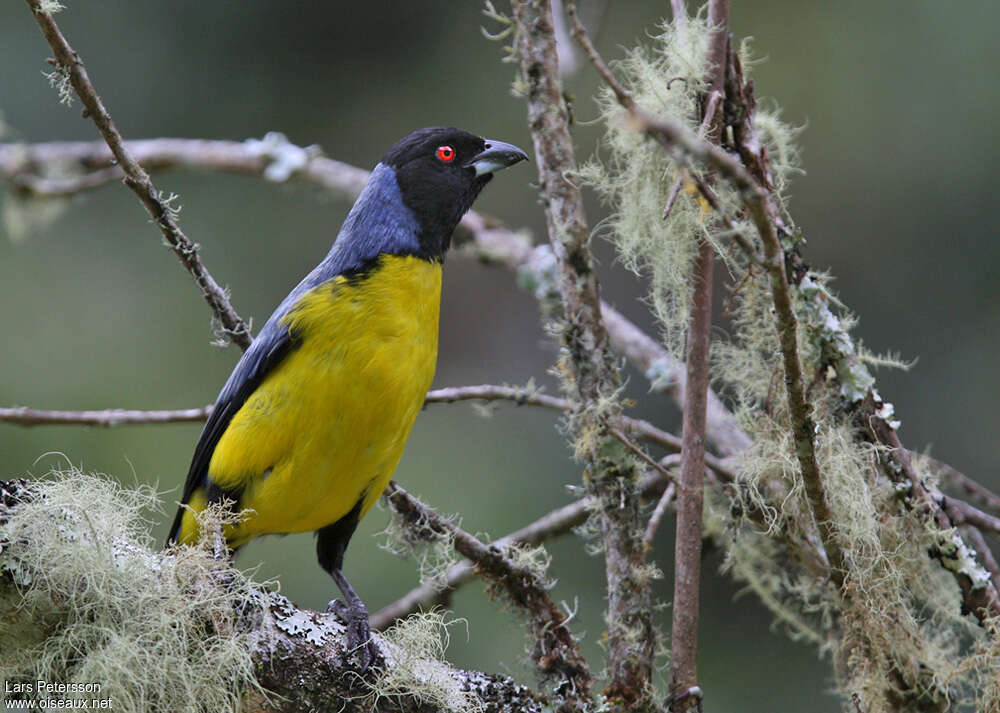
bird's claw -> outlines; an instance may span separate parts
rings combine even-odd
[[[370,631],[367,611],[360,607],[353,607],[339,600],[333,600],[328,603],[327,612],[334,613],[345,622],[347,633],[347,646],[348,654],[357,653],[359,662],[359,671],[363,674],[378,660],[380,655]]]

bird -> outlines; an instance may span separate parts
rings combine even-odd
[[[435,372],[443,264],[455,227],[496,172],[529,158],[524,151],[511,144],[482,137],[457,128],[437,126],[418,129],[395,143],[376,164],[325,258],[284,298],[239,360],[221,390],[196,446],[167,545],[194,544],[200,539],[197,514],[210,505],[220,505],[242,516],[223,526],[222,534],[230,556],[258,536],[315,531],[318,563],[332,578],[347,602],[331,601],[328,610],[337,612],[346,620],[349,650],[358,652],[362,671],[378,655],[371,638],[366,606],[344,575],[344,554],[355,528],[383,492],[395,470]]]

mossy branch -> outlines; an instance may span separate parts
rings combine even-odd
[[[549,238],[557,263],[558,289],[562,301],[561,334],[563,349],[564,384],[581,406],[570,422],[575,451],[584,464],[587,492],[598,499],[604,549],[608,599],[608,683],[603,692],[610,709],[640,712],[652,709],[652,662],[655,638],[651,612],[651,594],[648,577],[639,577],[645,561],[634,465],[614,446],[610,431],[622,416],[618,396],[621,384],[601,310],[598,283],[589,246],[590,234],[579,187],[567,178],[577,170],[565,101],[559,81],[558,57],[551,3],[542,1],[514,0],[513,17],[516,29],[515,52],[520,65],[519,85],[524,88]]]
[[[142,509],[158,505],[150,489],[127,491],[108,479],[71,471],[39,481],[0,481],[0,606],[10,627],[0,633],[0,657],[8,682],[39,677],[54,681],[99,680],[103,691],[123,713],[169,710],[211,711],[232,710],[290,712],[301,710],[394,713],[544,711],[546,699],[506,678],[452,668],[442,660],[420,656],[435,647],[391,632],[376,639],[386,667],[360,675],[350,661],[345,627],[335,614],[301,610],[284,597],[232,570],[219,577],[219,565],[209,552],[187,547],[165,552],[152,549]],[[427,629],[420,635],[433,640],[441,632]],[[407,621],[409,627],[422,621],[438,627],[434,619]]]
[[[371,616],[372,628],[379,629],[387,627],[395,620],[436,604],[441,599],[473,579],[477,575],[475,563],[467,560],[451,566],[444,578],[444,587],[439,586],[437,582],[429,582],[414,588],[398,599]],[[556,537],[566,534],[586,522],[596,507],[596,503],[592,497],[585,497],[547,513],[533,522],[494,541],[491,545],[504,548],[513,545],[537,545]],[[670,482],[662,472],[654,470],[644,478],[640,486],[642,496],[648,499],[661,497],[669,487]],[[663,509],[667,510],[671,504],[669,500],[663,503]]]
[[[395,483],[391,481],[385,492],[386,501],[404,520],[407,526],[453,539],[455,549],[473,563],[483,577],[493,585],[495,591],[521,610],[526,615],[534,646],[534,661],[542,675],[556,679],[554,691],[563,711],[580,711],[589,709],[593,677],[573,635],[567,626],[570,616],[552,601],[540,573],[516,561],[496,543],[488,545],[432,510]]]

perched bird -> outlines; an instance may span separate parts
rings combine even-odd
[[[376,165],[326,257],[282,301],[238,363],[222,389],[197,444],[168,543],[192,543],[198,539],[197,513],[213,503],[230,502],[233,512],[247,511],[245,520],[223,527],[223,536],[233,552],[259,535],[316,531],[318,561],[341,590],[347,605],[330,602],[347,619],[350,647],[359,651],[364,669],[372,657],[367,610],[343,573],[344,552],[360,519],[370,510],[390,480],[434,375],[437,350],[442,263],[456,225],[495,172],[527,158],[520,148],[450,127],[431,127],[417,130],[394,145]]]

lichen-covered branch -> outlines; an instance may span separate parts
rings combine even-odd
[[[473,563],[483,577],[493,584],[494,590],[525,613],[533,639],[535,663],[542,674],[556,678],[554,690],[563,711],[582,711],[590,708],[590,690],[593,678],[588,665],[581,653],[575,638],[567,626],[570,616],[553,602],[537,572],[515,561],[497,545],[488,545],[432,510],[391,481],[385,492],[388,503],[404,520],[408,527],[418,530],[428,530],[435,534],[453,539],[455,549]]]
[[[968,547],[955,527],[958,523],[954,522],[945,509],[943,496],[939,496],[922,481],[891,423],[879,415],[883,403],[870,392],[860,406],[859,417],[867,426],[866,432],[872,441],[887,447],[888,451],[882,460],[883,471],[888,479],[906,488],[908,497],[903,501],[909,508],[928,517],[938,529],[938,540],[931,552],[952,575],[961,589],[963,611],[971,613],[985,626],[990,619],[1000,616],[1000,596],[988,571],[977,562],[974,549]]]
[[[557,263],[562,309],[561,333],[564,355],[561,365],[566,385],[580,406],[571,424],[575,450],[586,466],[585,481],[589,493],[598,499],[604,548],[608,597],[608,684],[603,692],[613,710],[645,711],[651,709],[651,681],[654,638],[648,577],[642,575],[646,552],[642,546],[635,470],[608,433],[621,416],[617,395],[621,385],[601,311],[598,284],[589,247],[590,233],[579,188],[566,177],[577,168],[565,102],[561,88],[551,6],[547,1],[514,1],[515,48],[525,95],[549,237]]]
[[[164,552],[150,550],[142,511],[157,499],[153,492],[128,491],[106,479],[73,471],[42,481],[0,480],[0,608],[19,648],[29,652],[47,644],[54,650],[72,650],[72,656],[36,656],[35,676],[44,673],[54,680],[71,680],[75,671],[84,671],[124,710],[233,710],[295,712],[307,710],[367,713],[543,712],[547,699],[505,677],[457,669],[426,653],[439,653],[440,620],[415,619],[375,639],[384,665],[360,675],[350,657],[345,627],[336,614],[301,610],[284,597],[245,579],[241,573],[228,570],[219,577],[219,566],[209,552],[187,547]],[[22,679],[24,663],[6,651],[3,661],[9,682]],[[426,626],[406,637],[407,627]]]
[[[436,603],[476,576],[476,566],[468,559],[451,567],[445,575],[443,589],[437,580],[417,586],[395,601],[372,615],[371,620],[374,629],[383,629],[399,619]],[[595,502],[591,497],[584,497],[550,512],[521,528],[492,542],[490,546],[505,548],[513,544],[536,545],[569,532],[586,521],[594,510]],[[671,486],[662,472],[654,471],[643,478],[639,491],[645,499],[661,498],[664,512],[669,509],[670,501],[663,501],[662,496]]]
[[[177,207],[171,205],[175,197],[167,197],[156,188],[146,171],[131,153],[92,84],[82,60],[65,39],[51,14],[44,9],[41,0],[26,0],[54,54],[58,71],[64,72],[124,173],[124,183],[136,194],[159,229],[167,243],[197,284],[204,298],[220,322],[228,338],[245,350],[252,339],[249,327],[234,309],[225,291],[215,280],[199,258],[197,245],[190,240],[180,228],[176,217]]]
[[[745,206],[757,229],[765,250],[766,268],[770,277],[785,370],[786,390],[796,445],[796,451],[811,508],[831,565],[831,575],[839,587],[843,576],[843,558],[832,530],[832,520],[816,458],[815,430],[810,407],[805,397],[805,386],[799,361],[797,338],[797,322],[785,273],[784,252],[776,231],[774,219],[777,213],[769,194],[739,162],[721,149],[697,137],[678,122],[663,117],[651,118],[635,105],[627,91],[612,85],[619,102],[626,110],[637,127],[661,143],[673,154],[679,147],[683,153],[706,163],[728,180],[733,181],[741,192]]]
[[[276,593],[267,593],[265,607],[250,639],[258,683],[272,695],[251,692],[244,698],[245,710],[272,713],[297,713],[305,710],[368,713],[452,713],[461,702],[492,713],[507,713],[514,710],[541,713],[545,708],[545,698],[505,677],[453,668],[440,661],[427,659],[414,661],[404,652],[382,643],[380,649],[386,668],[373,674],[373,680],[366,683],[346,661],[348,657],[346,629],[334,614],[299,609],[286,598]],[[391,695],[376,695],[380,687],[379,679],[399,676],[399,692]],[[429,697],[419,684],[421,677],[434,682],[439,689]],[[409,694],[405,692],[406,678],[417,684]]]

